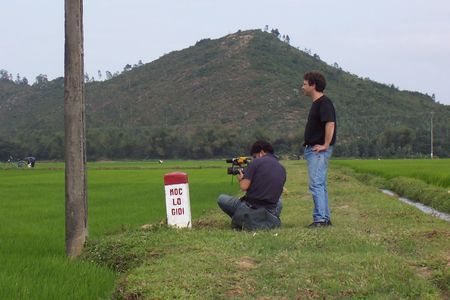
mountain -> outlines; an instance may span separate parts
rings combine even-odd
[[[441,156],[450,156],[449,131],[450,107],[436,103],[430,96],[416,92],[400,91],[395,87],[364,79],[322,61],[317,54],[311,55],[281,41],[273,34],[256,30],[238,32],[215,40],[205,39],[186,49],[172,52],[150,63],[134,68],[108,80],[86,83],[86,102],[88,141],[88,154],[89,158],[211,157],[243,153],[255,138],[269,138],[281,153],[297,153],[301,146],[303,130],[311,103],[310,99],[302,95],[300,87],[305,72],[316,69],[327,77],[326,92],[335,104],[338,117],[338,144],[334,154],[344,156],[417,156],[429,154],[430,144],[430,113],[434,111],[435,151]],[[0,149],[20,148],[22,152],[32,152],[46,158],[62,158],[64,90],[62,77],[30,86],[16,83],[5,79],[0,80]]]

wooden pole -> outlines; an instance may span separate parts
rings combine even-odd
[[[85,120],[84,75],[83,30],[83,0],[65,0],[65,58],[64,103],[65,149],[65,182],[66,252],[69,257],[77,257],[81,252],[87,239],[87,216],[86,161]]]

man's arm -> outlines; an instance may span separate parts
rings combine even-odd
[[[333,122],[327,122],[325,126],[325,143],[322,145],[314,145],[313,150],[313,151],[317,152],[326,151],[329,147],[333,137],[335,127],[335,123]]]
[[[243,179],[244,175],[241,170],[239,170],[239,174],[237,176],[238,182],[239,180],[240,187],[242,191],[247,191],[250,186],[251,182],[249,179]]]

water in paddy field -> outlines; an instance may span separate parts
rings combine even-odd
[[[421,203],[412,201],[412,200],[402,197],[400,197],[391,191],[385,189],[381,189],[382,192],[390,196],[398,197],[398,201],[399,200],[410,205],[414,206],[419,209],[423,212],[429,214],[430,214],[443,220],[450,222],[450,215],[436,210]]]

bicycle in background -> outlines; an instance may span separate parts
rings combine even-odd
[[[24,160],[15,159],[13,156],[10,156],[7,162],[7,166],[11,168],[24,168],[27,164],[28,163]]]

